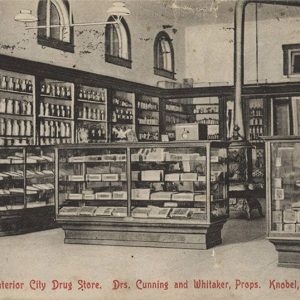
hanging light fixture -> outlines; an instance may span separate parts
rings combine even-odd
[[[119,24],[121,21],[122,17],[130,15],[130,10],[126,7],[124,2],[115,2],[112,7],[110,7],[107,11],[108,14],[114,18],[114,21],[99,22],[81,23],[71,23],[67,25],[71,27],[80,26],[89,26],[100,25],[115,24]],[[65,24],[51,25],[47,25],[29,26],[26,24],[30,23],[37,22],[38,18],[33,15],[31,10],[22,10],[17,14],[14,19],[16,21],[25,23],[26,27],[24,28],[28,29],[49,28],[54,28],[63,27],[67,26]]]

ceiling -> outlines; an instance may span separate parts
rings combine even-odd
[[[234,11],[236,0],[127,0],[128,8],[132,4],[140,6],[140,10],[139,13],[142,14],[144,10],[152,11],[153,14],[159,14],[162,16],[169,18],[170,22],[180,24],[184,26],[192,26],[202,24],[225,23],[233,24],[234,20]],[[258,4],[258,20],[273,19],[280,20],[284,18],[293,18],[297,17],[300,18],[300,7],[292,7],[290,6]],[[248,4],[246,11],[246,19],[254,20],[255,4]]]

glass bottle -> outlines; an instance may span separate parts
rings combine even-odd
[[[13,100],[11,99],[7,99],[6,109],[6,113],[11,114],[13,114]]]
[[[32,103],[31,102],[27,102],[27,115],[32,115]]]
[[[30,80],[28,80],[27,85],[27,90],[30,94],[31,93],[33,92],[33,88],[32,81]]]
[[[14,118],[12,125],[12,135],[15,136],[19,136],[19,125],[17,120],[15,119]]]
[[[48,95],[50,95],[51,91],[51,85],[49,84],[47,84],[45,93]]]
[[[7,88],[10,90],[14,90],[14,79],[15,78],[11,77],[9,79]]]
[[[50,132],[49,123],[48,121],[45,121],[44,126],[44,135],[45,137],[49,137],[50,136]]]
[[[23,101],[21,106],[22,114],[25,115],[27,114],[27,101]]]
[[[6,130],[5,121],[2,117],[0,120],[0,136],[4,136],[6,133],[5,132]]]
[[[60,131],[60,135],[61,137],[65,137],[66,135],[66,127],[64,123],[65,122],[61,122]]]
[[[7,89],[7,76],[2,75],[4,76],[2,76],[1,85],[1,89]]]
[[[20,114],[20,102],[18,100],[14,100],[14,114]]]
[[[23,120],[21,120],[20,123],[19,135],[21,136],[25,136],[25,121]]]
[[[6,104],[7,100],[5,98],[1,98],[3,99],[0,99],[0,113],[5,113],[6,111]]]
[[[66,90],[64,86],[61,86],[61,89],[60,94],[62,98],[65,98],[66,96]]]
[[[71,98],[71,89],[72,88],[68,87],[66,89],[66,94],[67,98]]]
[[[71,137],[71,134],[70,125],[71,124],[67,123],[65,125],[65,136],[67,137]]]
[[[27,120],[26,123],[26,128],[25,135],[27,136],[31,136],[32,134],[32,125],[31,121]]]
[[[42,101],[40,104],[40,116],[44,116],[45,114],[44,104]]]
[[[60,106],[61,105],[56,105],[56,116],[59,117],[61,116],[60,111],[61,113]]]
[[[26,84],[26,80],[24,79],[22,80],[21,81],[21,90],[22,92],[26,92],[26,88],[27,88]]]
[[[53,138],[55,135],[55,131],[54,122],[52,121],[49,122],[50,136]]]
[[[6,124],[6,133],[5,131],[6,136],[11,136],[12,134],[12,124],[10,119],[7,119]]]
[[[40,134],[41,138],[43,135],[44,137],[45,127],[43,120],[40,124]]]
[[[20,80],[18,77],[15,81],[15,89],[16,91],[20,91],[21,87],[20,84]]]
[[[66,109],[66,116],[67,118],[71,118],[71,110],[70,106],[67,106]]]
[[[45,116],[49,116],[49,103],[45,103],[45,111],[44,109]]]
[[[41,86],[41,94],[45,94],[46,92],[46,88],[45,83],[42,83]]]

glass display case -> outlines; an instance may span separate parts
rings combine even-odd
[[[266,165],[267,180],[266,184],[267,188],[268,234],[268,238],[275,246],[278,253],[278,266],[300,267],[300,137],[282,138],[275,138],[266,138],[266,152],[267,156]]]
[[[26,147],[7,147],[0,149],[0,166],[1,170],[0,175],[0,235],[2,235],[25,232],[54,225],[54,169],[54,150],[48,147],[46,148],[31,146]]]
[[[124,146],[113,143],[108,145],[61,145],[56,150],[56,187],[57,221],[65,230],[66,237],[64,242],[71,243],[134,245],[204,249],[214,246],[221,243],[221,230],[228,214],[227,144],[218,142],[206,142],[171,143],[157,143],[150,146],[146,143],[135,144],[131,143]]]

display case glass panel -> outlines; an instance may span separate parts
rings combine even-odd
[[[48,146],[46,147],[30,147],[26,149],[26,208],[48,206],[54,206],[54,196],[55,174],[55,170],[54,149]]]
[[[271,174],[270,178],[271,182],[271,231],[282,232],[288,234],[299,234],[300,230],[300,141],[285,141],[279,142],[273,141],[270,146],[271,162]]]
[[[0,175],[0,211],[3,211],[19,209],[25,209],[25,204],[24,200],[25,198],[25,184],[24,180],[25,164],[25,152],[24,148],[20,147],[6,147],[0,149],[0,166],[1,170]]]
[[[59,216],[91,216],[114,217],[123,217],[127,215],[127,199],[128,193],[127,176],[126,172],[127,166],[127,155],[126,149],[122,148],[112,149],[108,147],[101,148],[91,147],[84,147],[73,147],[65,149],[57,149],[57,173],[58,186],[57,195],[59,199],[58,210]]]

